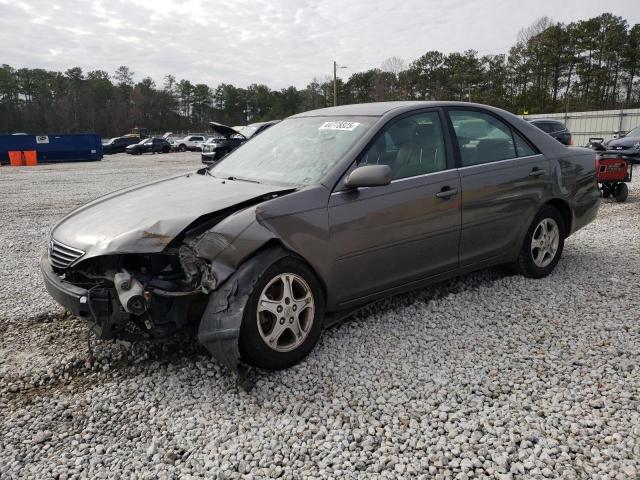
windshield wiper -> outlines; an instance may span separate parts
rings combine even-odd
[[[234,176],[230,176],[226,178],[228,179],[227,180],[237,181],[241,181],[253,183],[260,184],[260,182],[256,180],[240,177]]]

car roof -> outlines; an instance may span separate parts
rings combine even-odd
[[[551,122],[564,124],[562,120],[558,119],[550,118],[537,118],[528,120],[530,123],[545,122]]]
[[[423,108],[446,107],[475,107],[490,110],[500,110],[487,105],[468,102],[452,101],[393,101],[389,102],[379,102],[354,104],[331,107],[303,112],[288,118],[319,116],[375,116],[380,117],[394,110],[403,111],[410,111]]]

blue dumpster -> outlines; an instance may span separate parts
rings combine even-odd
[[[54,135],[0,135],[0,163],[5,164],[9,163],[8,151],[22,151],[35,150],[37,155],[38,163],[47,163],[77,161],[94,161],[101,160],[103,156],[101,136],[96,134],[56,134]]]

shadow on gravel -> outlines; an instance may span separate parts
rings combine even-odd
[[[8,393],[12,403],[27,404],[37,397],[53,396],[66,390],[74,393],[78,393],[108,381],[118,381],[148,373],[153,365],[171,365],[191,363],[197,358],[208,357],[206,350],[198,342],[194,333],[187,333],[164,340],[137,342],[133,343],[109,340],[105,341],[91,340],[93,356],[90,354],[87,339],[87,330],[84,321],[65,312],[55,315],[36,315],[24,323],[32,328],[37,325],[59,323],[53,328],[46,328],[45,339],[37,350],[36,356],[53,358],[66,348],[74,350],[70,356],[55,363],[46,364],[38,368],[29,370],[23,375],[19,373],[6,374],[0,387],[0,394]],[[28,362],[30,353],[15,352],[16,361]],[[5,337],[2,348],[7,349]]]
[[[495,281],[506,277],[518,275],[506,267],[494,267],[488,269],[482,270],[441,282],[419,289],[402,294],[379,300],[366,305],[345,319],[347,321],[353,317],[364,318],[372,314],[383,314],[393,312],[398,308],[412,305],[419,301],[426,303],[466,291],[472,290],[489,285]],[[340,322],[331,328],[338,328],[343,323]]]
[[[33,329],[35,325],[59,324],[53,328],[46,327],[46,341],[42,345],[39,354],[54,357],[62,346],[75,350],[71,359],[57,365],[49,365],[46,371],[36,371],[27,376],[6,376],[0,392],[9,393],[12,403],[27,404],[37,397],[49,397],[66,391],[78,393],[109,381],[119,381],[155,373],[154,369],[169,366],[192,366],[201,359],[208,362],[210,355],[198,341],[194,330],[165,340],[133,342],[92,340],[93,357],[89,352],[86,337],[86,326],[82,320],[64,312],[56,314],[42,314],[31,317],[18,330]],[[426,303],[465,291],[476,289],[513,274],[509,269],[497,267],[476,272],[369,304],[345,319],[357,318],[364,319],[371,314],[384,315],[418,302]],[[249,384],[240,386],[248,388],[259,378],[266,379],[278,377],[281,372],[266,372],[253,370],[249,374]],[[233,388],[236,383],[235,375],[220,367],[228,384],[226,388]],[[332,330],[340,327],[340,321]]]

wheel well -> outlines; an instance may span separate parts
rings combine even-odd
[[[567,236],[570,234],[572,225],[572,215],[571,210],[568,204],[564,201],[560,199],[554,199],[545,204],[551,206],[555,208],[559,211],[562,216],[565,226]]]
[[[322,290],[322,292],[326,303],[327,299],[327,287],[322,277],[318,273],[316,269],[303,257],[285,246],[279,238],[272,238],[250,255],[250,256],[243,260],[244,264],[247,260],[260,254],[264,251],[271,248],[279,248],[288,252],[293,257],[305,264],[314,274]]]

